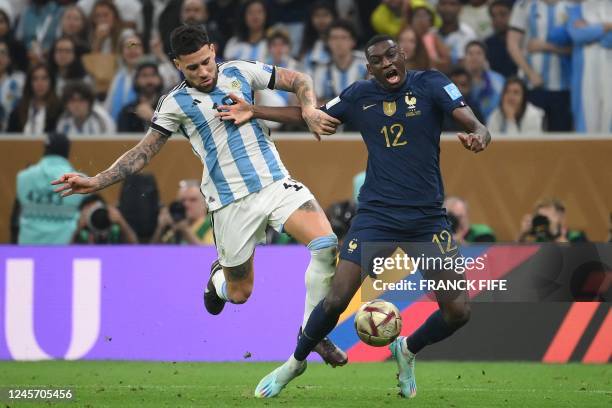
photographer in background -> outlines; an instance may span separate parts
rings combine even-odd
[[[201,245],[214,244],[213,232],[211,218],[208,214],[207,207],[203,196],[200,190],[200,185],[198,181],[194,180],[184,180],[179,183],[179,189],[177,195],[177,200],[172,202],[168,207],[163,207],[160,211],[156,230],[151,241],[152,243],[181,244]]]
[[[482,242],[496,242],[495,234],[492,228],[484,224],[471,224],[469,217],[469,210],[467,202],[461,198],[452,196],[446,198],[444,202],[444,206],[447,212],[447,217],[453,234],[453,238],[460,244]]]
[[[99,194],[92,194],[83,199],[80,206],[80,218],[78,223],[78,227],[74,234],[72,242],[76,244],[137,244],[138,240],[137,235],[125,220],[118,209],[113,206],[107,205],[104,199]]]
[[[518,242],[554,242],[558,243],[569,242],[588,242],[588,238],[583,231],[575,230],[571,230],[567,228],[565,214],[565,206],[561,201],[555,198],[550,198],[543,200],[536,204],[534,213],[525,215],[522,219]]]

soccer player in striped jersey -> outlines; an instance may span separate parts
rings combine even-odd
[[[237,93],[252,104],[254,91],[269,88],[294,92],[301,106],[304,120],[316,137],[333,133],[339,121],[315,108],[315,96],[311,78],[301,73],[256,62],[230,61],[219,65],[215,64],[215,51],[204,30],[197,26],[180,26],[171,33],[171,42],[175,65],[184,75],[185,81],[160,99],[148,132],[141,142],[123,155],[110,168],[91,178],[74,173],[65,174],[53,183],[61,186],[55,190],[65,196],[75,193],[90,193],[107,187],[142,169],[162,147],[171,135],[178,134],[188,138],[194,152],[202,161],[204,168],[201,189],[211,213],[218,259],[213,265],[204,296],[205,308],[213,315],[219,314],[227,301],[238,304],[245,303],[251,294],[254,279],[253,260],[255,245],[265,240],[265,230],[268,225],[278,230],[283,229],[310,249],[311,260],[306,272],[306,302],[303,323],[307,321],[311,311],[325,296],[329,290],[334,272],[337,240],[323,211],[306,186],[291,178],[265,128],[255,118],[239,126],[221,120],[215,115],[219,106],[232,103],[229,93]],[[325,338],[317,346],[317,351],[326,362],[334,366],[347,364],[346,354]]]

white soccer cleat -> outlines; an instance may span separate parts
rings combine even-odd
[[[409,352],[406,347],[406,337],[400,336],[391,343],[390,348],[391,352],[397,363],[399,372],[398,378],[400,390],[400,396],[407,398],[415,398],[417,391],[415,376],[415,355]]]
[[[286,385],[292,380],[300,375],[306,370],[307,364],[305,360],[301,362],[297,361],[292,355],[289,360],[266,376],[261,380],[257,386],[254,394],[256,398],[272,398],[279,394]]]

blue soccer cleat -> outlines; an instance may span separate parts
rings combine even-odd
[[[266,376],[261,380],[257,386],[254,394],[256,398],[271,398],[277,396],[290,381],[302,374],[306,370],[307,364],[305,360],[301,362],[295,360],[292,355],[289,360]]]
[[[407,398],[415,398],[417,390],[415,376],[415,355],[409,352],[406,348],[406,346],[402,347],[402,342],[405,346],[406,337],[400,336],[391,343],[390,348],[391,352],[397,363],[399,372],[398,378],[400,390],[400,396]]]

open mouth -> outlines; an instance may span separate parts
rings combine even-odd
[[[399,83],[400,79],[400,77],[399,73],[396,69],[392,68],[390,69],[384,73],[385,79],[391,84],[395,84]]]

